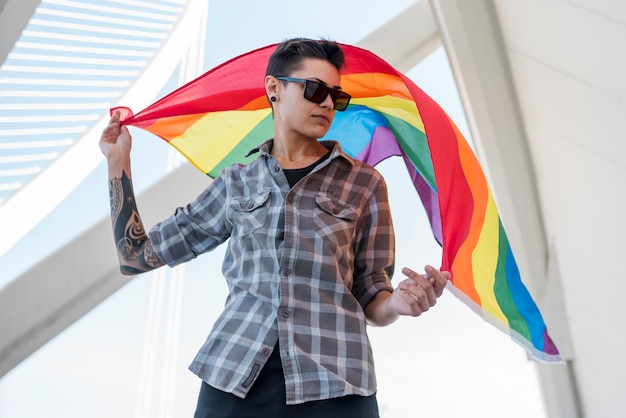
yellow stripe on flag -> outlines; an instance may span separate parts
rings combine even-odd
[[[494,199],[490,193],[489,194],[486,209],[484,224],[472,255],[472,263],[475,276],[481,278],[481,280],[475,280],[475,287],[480,296],[483,309],[504,323],[508,325],[508,320],[502,311],[495,295],[495,282],[498,257],[497,249],[499,245],[499,227],[498,214]]]
[[[508,320],[501,309],[495,295],[495,281],[498,258],[499,230],[499,219],[495,202],[486,182],[483,173],[468,144],[463,141],[458,141],[458,148],[459,160],[466,178],[466,182],[475,200],[471,222],[473,233],[474,248],[471,255],[471,261],[474,278],[474,287],[480,298],[482,309],[508,325]]]
[[[407,100],[390,96],[378,96],[380,97],[364,98],[360,98],[352,99],[350,103],[357,105],[362,105],[397,118],[401,119],[420,131],[425,133],[425,128],[414,101]]]
[[[191,126],[181,135],[171,140],[170,144],[180,151],[201,171],[208,173],[227,156],[240,141],[258,124],[271,113],[270,108],[252,111],[242,111],[238,110],[208,113]]]

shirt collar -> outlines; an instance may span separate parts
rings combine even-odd
[[[354,159],[344,152],[339,142],[332,140],[323,140],[319,142],[325,147],[331,151],[330,160],[337,158],[341,158],[351,165],[354,165]],[[249,151],[245,156],[245,158],[258,152],[263,156],[268,157],[270,153],[273,143],[273,139],[269,139]]]

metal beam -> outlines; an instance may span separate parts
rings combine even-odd
[[[102,160],[102,155],[97,147],[93,145],[93,139],[98,138],[108,122],[108,114],[101,117],[82,137],[45,169],[44,173],[33,178],[0,206],[0,229],[5,234],[0,242],[0,256],[10,250],[13,245],[31,231],[45,216],[65,199],[78,185]],[[160,88],[166,84],[171,75],[187,56],[188,49],[180,45],[187,45],[193,39],[197,38],[201,28],[201,18],[206,15],[207,2],[203,0],[188,0],[183,13],[175,27],[161,46],[159,51],[141,75],[124,93],[119,102],[137,109],[143,109],[150,104]],[[47,194],[48,198],[42,201],[40,197],[48,191],[53,186],[56,193]],[[24,216],[25,208],[28,208],[28,216]]]
[[[11,282],[0,291],[0,336],[0,378],[23,360],[127,283],[131,277],[120,275],[114,245],[109,218],[103,220]],[[196,197],[199,191],[206,187],[211,180],[189,164],[184,164],[138,196],[139,205],[144,221],[154,222],[170,215],[177,205],[183,205]]]
[[[372,51],[404,73],[409,70],[440,46],[441,40],[435,20],[429,2],[425,0],[415,2],[400,14],[380,27],[358,42],[358,46]]]
[[[3,63],[12,49],[40,2],[39,0],[2,0],[0,3],[0,63]]]

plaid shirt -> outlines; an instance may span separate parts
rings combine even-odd
[[[368,396],[376,392],[376,384],[371,346],[366,332],[366,319],[363,309],[380,290],[393,291],[390,281],[394,265],[394,236],[385,182],[380,174],[371,167],[347,156],[335,141],[321,142],[333,152],[291,189],[276,159],[269,154],[271,139],[252,151],[260,151],[259,158],[247,165],[234,165],[225,169],[195,201],[151,229],[149,235],[159,259],[171,266],[187,261],[229,239],[223,269],[229,292],[224,311],[217,320],[206,342],[190,366],[190,370],[213,387],[244,398],[278,341],[285,378],[287,405],[354,394]]]

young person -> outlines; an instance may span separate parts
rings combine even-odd
[[[346,155],[336,141],[317,141],[328,131],[336,111],[345,110],[351,97],[341,89],[340,71],[345,62],[342,50],[335,42],[296,38],[281,43],[270,58],[264,84],[274,117],[274,137],[251,151],[259,157],[249,164],[227,167],[195,200],[146,233],[135,202],[130,171],[131,136],[125,126],[120,126],[118,113],[113,115],[99,142],[108,164],[112,222],[121,270],[125,275],[144,272],[164,265],[175,266],[228,241],[223,271],[230,292],[225,307],[190,368],[203,380],[195,417],[378,417],[374,363],[365,325],[386,326],[402,315],[418,316],[436,304],[450,275],[427,265],[425,276],[407,268],[402,271],[407,277],[394,289],[390,280],[394,267],[394,235],[385,182],[377,170]]]

